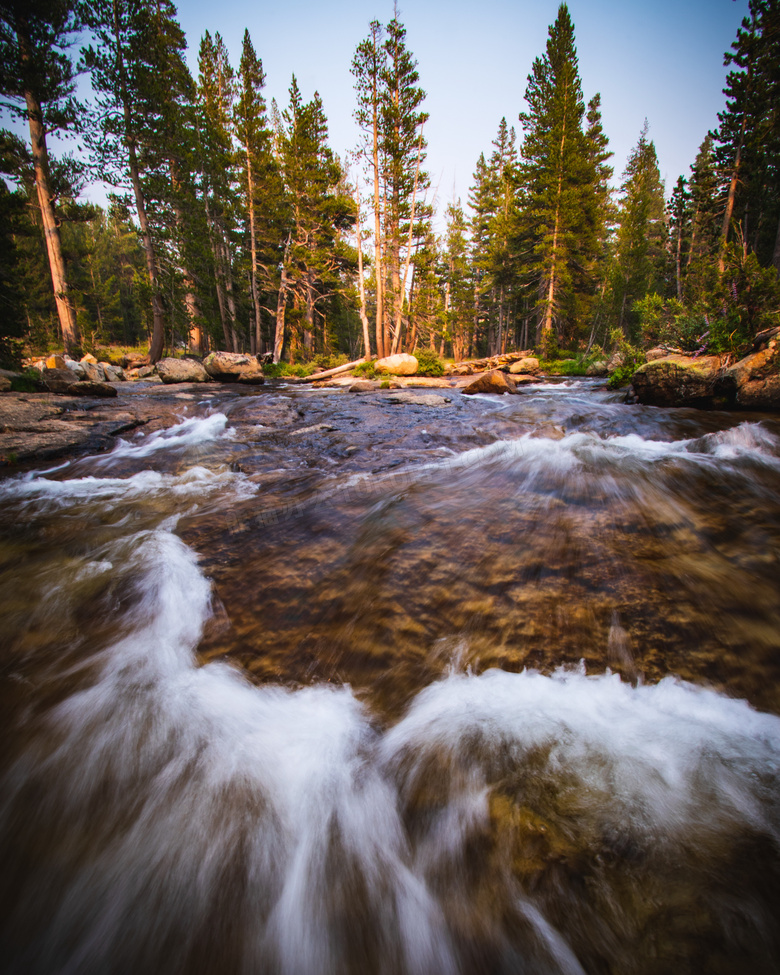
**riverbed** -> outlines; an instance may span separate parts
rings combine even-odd
[[[399,402],[389,389],[363,393],[295,386],[123,388],[122,396],[155,398],[155,420],[101,452],[0,481],[0,593],[2,726],[0,971],[17,973],[492,973],[775,973],[780,967],[780,420],[769,415],[630,407],[595,381],[526,386],[518,396],[465,396],[458,390],[425,390],[436,405]]]

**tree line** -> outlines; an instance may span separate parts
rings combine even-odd
[[[766,324],[779,324],[780,222],[779,127],[780,0],[753,0],[726,60],[730,67],[718,128],[706,134],[688,176],[680,176],[668,202],[646,121],[616,190],[598,93],[585,100],[570,12],[562,3],[542,53],[532,63],[517,129],[501,119],[492,148],[477,159],[468,201],[450,200],[441,236],[433,230],[437,202],[426,167],[425,92],[398,13],[387,25],[372,21],[351,62],[360,143],[342,160],[330,148],[325,110],[318,92],[306,99],[293,75],[286,105],[266,104],[264,70],[247,29],[236,66],[218,32],[200,40],[197,77],[185,64],[186,41],[171,0],[0,0],[0,91],[3,107],[29,129],[28,140],[4,129],[0,138],[0,342],[6,359],[21,338],[34,347],[59,341],[71,352],[90,345],[148,343],[151,362],[177,346],[268,354],[275,362],[335,354],[378,356],[425,347],[457,359],[534,346],[549,357],[559,349],[583,351],[623,343],[667,342],[683,348],[736,349]],[[85,182],[98,179],[111,186],[108,209],[78,201]],[[76,135],[85,151],[79,155],[50,153],[51,136]],[[78,72],[88,72],[93,96],[83,105],[75,97]]]

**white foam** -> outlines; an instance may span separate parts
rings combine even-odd
[[[159,451],[196,446],[228,436],[226,415],[222,413],[215,413],[205,417],[193,417],[171,427],[152,433],[135,443],[120,439],[113,451],[99,460],[106,462],[122,458],[144,458]]]

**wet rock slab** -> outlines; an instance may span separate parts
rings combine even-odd
[[[0,400],[0,466],[6,467],[30,461],[43,460],[86,449],[96,450],[110,443],[112,437],[145,423],[137,409],[129,409],[127,404],[108,403],[104,400],[98,405],[84,397],[79,399],[45,393],[5,393]]]

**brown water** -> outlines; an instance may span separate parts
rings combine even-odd
[[[533,388],[514,398],[466,397],[452,390],[445,408],[391,404],[386,391],[363,395],[296,388],[184,393],[156,388],[163,430],[144,432],[108,454],[0,483],[3,760],[0,799],[0,971],[18,973],[541,973],[775,973],[780,967],[780,689],[780,424],[772,417],[630,407],[590,382]]]

